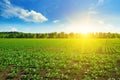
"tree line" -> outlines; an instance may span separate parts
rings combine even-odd
[[[99,32],[93,33],[93,32],[85,34],[79,33],[72,33],[74,32],[68,33],[62,32],[58,33],[58,32],[44,33],[30,33],[16,32],[0,32],[0,38],[120,38],[120,34],[118,33],[113,33],[107,32],[109,33]]]

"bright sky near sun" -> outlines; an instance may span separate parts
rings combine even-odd
[[[80,32],[84,33],[91,32],[120,32],[120,0],[0,0],[0,31],[11,31],[30,32],[62,32],[60,31],[69,32]]]

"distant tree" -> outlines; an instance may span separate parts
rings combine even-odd
[[[0,32],[0,38],[83,38],[81,37],[85,36],[80,33],[74,33],[72,32],[68,34],[64,32],[56,33],[58,32],[44,33],[30,33],[16,32]],[[89,33],[87,34],[89,38],[120,38],[120,34],[116,33],[109,33],[111,32],[105,33],[101,32],[97,32],[95,33]]]
[[[69,37],[72,38],[76,37],[75,36],[75,35],[72,31],[70,34],[69,32]]]
[[[48,34],[49,36],[49,38],[56,38],[57,36],[57,32],[53,32]]]
[[[65,32],[60,32],[59,34],[58,32],[58,37],[61,38],[65,38]]]

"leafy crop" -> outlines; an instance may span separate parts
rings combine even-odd
[[[30,80],[79,80],[120,80],[120,40],[118,39],[1,39],[0,42],[0,79],[3,80]]]

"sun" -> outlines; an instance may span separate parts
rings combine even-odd
[[[75,15],[71,15],[71,17],[69,18],[67,18],[67,20],[64,26],[63,28],[62,26],[62,31],[67,32],[81,33],[84,34],[90,33],[103,32],[108,32],[112,31],[112,33],[114,29],[113,26],[105,23],[104,20],[99,19],[97,16],[92,16],[88,14],[84,13],[81,17],[80,14],[76,13]]]
[[[94,28],[92,27],[91,23],[86,23],[88,24],[84,23],[80,23],[74,22],[76,23],[69,24],[67,28],[66,27],[67,32],[72,32],[79,33],[86,34],[90,32],[95,32]]]
[[[64,29],[68,31],[66,32],[72,32],[79,33],[86,34],[90,32],[95,32],[96,31],[94,25],[95,27],[95,24],[93,20],[94,19],[92,19],[88,17],[83,17],[82,19],[78,18],[80,19],[74,19],[68,23],[67,27]]]
[[[80,31],[82,34],[86,34],[90,32],[91,32],[91,30],[87,28],[79,28],[82,30]]]

